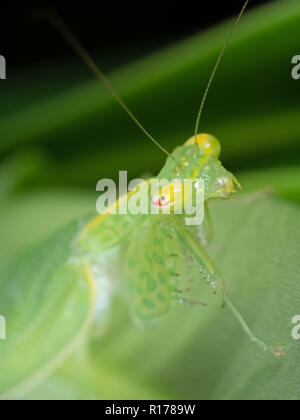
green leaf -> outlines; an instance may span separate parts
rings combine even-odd
[[[2,273],[0,283],[0,314],[6,318],[7,341],[0,341],[0,399],[20,398],[30,389],[52,373],[74,350],[80,343],[84,337],[90,324],[93,307],[92,288],[82,277],[74,274],[69,264],[71,242],[77,229],[77,225],[66,228],[38,248],[18,260],[11,270]]]
[[[242,172],[238,177],[242,185],[244,190],[248,192],[258,190],[263,188],[272,190],[282,197],[300,204],[300,166],[291,166],[289,167],[280,167]]]
[[[31,182],[35,178],[42,167],[45,168],[45,164],[46,162],[43,156],[39,153],[35,151],[30,151],[25,153],[23,152],[14,155],[8,158],[3,161],[0,167],[0,200],[2,205],[5,198],[9,196],[19,188],[25,184],[30,180]]]

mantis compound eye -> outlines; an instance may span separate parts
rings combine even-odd
[[[152,197],[152,204],[157,207],[166,207],[170,206],[171,202],[170,201],[166,196],[162,195],[163,196],[156,197]]]
[[[193,137],[186,142],[186,145],[194,146],[193,145],[197,144],[199,147],[205,154],[217,159],[220,157],[221,151],[221,147],[220,143],[217,138],[211,135],[207,134],[200,134],[198,135]]]
[[[183,205],[184,195],[184,182],[178,181],[169,184],[159,189],[157,194],[152,195],[151,200],[153,206],[163,208],[169,207],[173,211],[180,209]]]
[[[204,189],[200,180],[196,182],[192,179],[188,179],[183,181],[176,181],[169,184],[165,186],[160,188],[159,191],[151,196],[151,201],[153,206],[157,208],[169,208],[171,212],[176,212],[188,207],[192,206],[194,202],[201,193],[204,194]]]

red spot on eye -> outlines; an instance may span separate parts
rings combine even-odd
[[[152,197],[151,201],[154,206],[159,207],[166,207],[170,205],[170,202],[165,199],[161,197],[159,197],[159,198],[155,200]]]

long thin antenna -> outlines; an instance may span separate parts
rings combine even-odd
[[[110,83],[98,67],[95,62],[90,56],[85,49],[78,40],[65,23],[62,18],[50,9],[43,9],[31,15],[31,18],[38,19],[44,18],[50,21],[50,22],[62,36],[66,41],[78,55],[82,59],[101,82],[103,82],[106,87],[120,105],[130,117],[134,122],[149,139],[162,151],[168,156],[175,160],[171,154],[162,146],[150,134],[139,121],[119,96]]]
[[[247,7],[250,0],[246,0],[244,4],[242,9],[233,26],[228,36],[221,52],[211,75],[207,86],[200,106],[196,122],[195,129],[195,137],[197,136],[199,128],[200,121],[210,88],[214,79],[219,66],[221,62],[226,49],[230,42],[234,32],[240,21]]]

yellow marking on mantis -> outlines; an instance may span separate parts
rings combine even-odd
[[[202,151],[207,155],[211,156],[217,159],[220,157],[221,152],[221,148],[220,143],[214,136],[207,134],[200,134],[196,136],[195,136],[188,140],[186,144],[189,145],[193,145],[197,144]]]
[[[95,308],[96,304],[96,288],[94,279],[90,267],[86,261],[86,259],[84,259],[83,262],[83,271],[84,277],[89,289],[90,293],[90,300],[91,308]]]
[[[181,160],[181,166],[183,166],[184,167],[189,165],[188,159],[186,157],[182,157]]]

